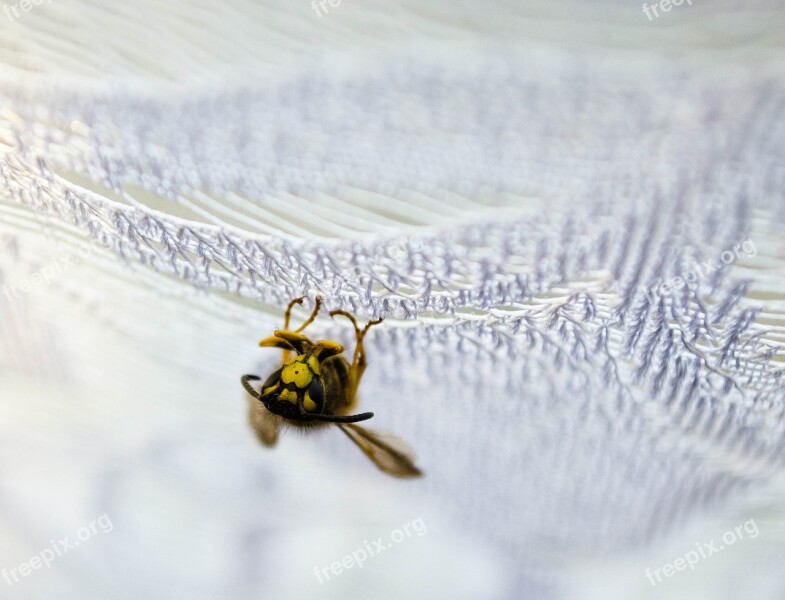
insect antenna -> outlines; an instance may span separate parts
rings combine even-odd
[[[250,385],[249,381],[259,381],[260,377],[253,375],[243,375],[241,378],[241,382],[246,391],[253,397],[257,399],[261,400],[261,395]]]
[[[336,423],[354,423],[367,420],[373,417],[374,413],[370,412],[353,415],[342,416],[334,415],[321,415],[308,413],[309,417],[315,420]]]

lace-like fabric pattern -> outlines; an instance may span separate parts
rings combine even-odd
[[[558,60],[490,54],[463,68],[410,59],[380,72],[343,77],[315,68],[296,77],[181,98],[175,95],[59,93],[13,85],[2,90],[0,220],[6,240],[25,248],[24,230],[61,239],[68,248],[90,236],[113,252],[94,259],[158,281],[133,302],[153,306],[156,292],[186,283],[219,298],[226,323],[226,338],[216,344],[228,364],[242,355],[240,330],[256,310],[279,311],[292,296],[321,294],[327,306],[387,320],[368,342],[372,363],[362,387],[376,404],[391,405],[386,425],[414,440],[428,472],[427,491],[437,498],[452,498],[451,513],[534,566],[548,559],[529,555],[532,545],[558,552],[575,548],[575,530],[586,550],[613,550],[648,541],[680,521],[781,469],[784,457],[785,252],[782,247],[785,116],[781,68],[726,77],[724,69],[652,61],[647,81],[634,80],[633,68],[562,56]],[[142,341],[147,330],[170,326],[187,340],[190,333],[154,313],[132,327],[125,318],[106,316],[109,325]],[[691,272],[699,275],[689,285],[660,287]],[[135,308],[99,288],[96,299]],[[323,335],[346,335],[339,326],[316,324]]]

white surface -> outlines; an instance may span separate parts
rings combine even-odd
[[[14,598],[540,598],[781,598],[784,579],[768,557],[782,555],[783,356],[783,54],[782,5],[762,2],[683,5],[649,23],[637,3],[342,3],[320,18],[305,3],[85,3],[52,0],[13,22],[0,18],[0,268],[5,286],[31,285],[31,291],[0,296],[0,568],[10,569],[101,515],[110,515],[115,528],[9,589]],[[287,436],[272,453],[258,446],[246,425],[239,375],[273,369],[275,357],[255,345],[280,323],[282,307],[290,297],[319,292],[329,304],[388,319],[371,337],[362,408],[417,449],[426,479],[407,484],[380,476],[336,431],[310,439]],[[756,248],[714,280],[705,278],[689,300],[674,292],[636,327],[643,290],[660,275],[676,275],[748,238]],[[652,588],[643,574],[754,517],[761,533]],[[322,585],[312,571],[420,517],[429,530]],[[679,356],[698,381],[695,395],[657,384],[658,368],[672,381]],[[314,334],[346,339],[347,329],[326,319],[314,323]],[[740,363],[718,362],[726,343],[739,352]],[[679,344],[705,318],[698,340]]]

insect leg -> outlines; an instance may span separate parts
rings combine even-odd
[[[356,370],[356,385],[358,385],[361,377],[367,365],[364,347],[364,338],[370,328],[381,323],[382,319],[369,321],[363,329],[357,333],[357,341],[352,365]]]
[[[282,331],[281,334],[288,334],[298,337],[291,339],[291,340],[285,337],[276,335],[271,336],[260,341],[259,346],[262,347],[267,347],[282,348],[282,362],[284,363],[288,362],[292,350],[299,351],[300,345],[300,338],[305,338],[291,332]]]
[[[308,325],[314,321],[320,309],[322,300],[320,295],[315,298],[315,306],[310,316],[299,328],[295,330],[295,333],[299,332],[305,329]],[[288,305],[285,314],[283,330],[288,332],[292,308],[296,305],[302,305],[305,298],[304,296],[292,300]],[[284,363],[288,362],[291,357],[291,353],[290,348],[282,344],[268,344],[271,345],[276,345],[282,348],[282,360]],[[294,347],[299,352],[299,348]]]
[[[294,298],[288,305],[285,314],[284,324],[283,329],[288,331],[290,319],[292,307],[296,304],[301,306],[305,297]]]
[[[360,333],[361,333],[357,322],[355,317],[351,314],[346,311],[339,309],[335,310],[329,312],[330,316],[333,317],[337,315],[340,315],[345,317],[351,321],[354,327],[356,335],[359,337]]]
[[[359,327],[356,318],[351,314],[346,311],[338,309],[339,310],[334,310],[329,313],[331,317],[338,315],[343,316],[350,320],[355,330],[356,339],[358,345],[363,335]],[[354,355],[353,360],[352,367],[356,366],[358,356],[357,351],[358,346],[356,346]]]
[[[313,322],[317,315],[320,309],[322,300],[321,296],[317,296],[315,300],[315,305],[313,310],[309,318],[294,332],[300,332],[304,330],[309,324]],[[302,301],[302,297],[300,300]]]
[[[340,315],[349,319],[354,326],[356,338],[356,344],[352,364],[352,368],[354,372],[354,385],[355,389],[359,385],[359,381],[367,365],[365,355],[363,339],[371,326],[381,323],[382,319],[370,321],[366,324],[364,329],[360,330],[359,326],[355,317],[346,311],[340,310],[335,310],[330,312],[330,316]]]

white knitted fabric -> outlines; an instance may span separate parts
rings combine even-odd
[[[636,4],[563,2],[535,10],[499,3],[341,3],[318,16],[309,6],[242,2],[120,5],[53,0],[0,24],[0,272],[0,438],[4,475],[0,484],[0,567],[13,567],[104,512],[113,519],[113,532],[12,586],[14,598],[340,598],[540,598],[726,596],[755,589],[757,598],[778,598],[785,584],[761,558],[783,550],[783,522],[766,509],[785,456],[785,246],[785,94],[780,3],[682,5],[650,22]],[[377,413],[370,425],[397,433],[414,447],[427,477],[415,483],[385,480],[337,431],[312,438],[286,437],[273,452],[257,446],[246,424],[240,374],[271,372],[278,355],[255,344],[279,325],[287,301],[301,294],[385,323],[370,334],[361,408]],[[749,540],[691,573],[652,587],[642,573],[684,553],[702,538],[678,538],[686,530],[709,539],[755,516],[765,542]],[[420,516],[430,529],[360,568],[321,585],[312,571]],[[314,336],[351,341],[345,324],[322,318],[312,325]]]

